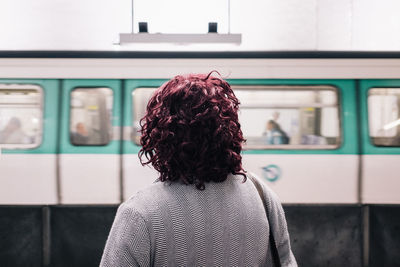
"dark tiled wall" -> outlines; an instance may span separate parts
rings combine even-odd
[[[67,267],[74,266],[99,266],[100,261],[104,246],[111,226],[113,222],[117,207],[77,207],[59,206],[52,208],[50,214],[51,236],[50,266],[59,267],[63,266]]]
[[[299,266],[362,266],[362,224],[361,207],[355,206],[321,206],[285,205],[285,210],[291,242],[293,252],[298,262]]]
[[[400,266],[400,207],[396,205],[396,206],[369,206],[370,222],[370,232],[369,236],[370,250],[369,256],[370,266],[376,267],[391,266]]]
[[[118,206],[52,206],[48,207],[28,206],[0,206],[0,266],[98,266],[105,243]],[[363,266],[362,260],[364,231],[363,212],[369,211],[369,260],[370,266],[400,266],[400,205],[389,206],[327,205],[284,205],[290,234],[293,251],[300,266]]]
[[[4,267],[25,266],[42,266],[42,207],[32,206],[28,207],[18,206],[0,206],[0,266]]]

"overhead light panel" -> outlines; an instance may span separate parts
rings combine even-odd
[[[144,32],[139,31],[139,33],[120,33],[120,44],[129,43],[174,43],[178,44],[197,43],[224,43],[241,44],[241,34],[220,34],[211,32],[204,34],[169,34],[157,33],[151,34]]]

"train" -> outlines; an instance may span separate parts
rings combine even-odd
[[[140,118],[144,115],[147,101],[158,87],[175,75],[189,73],[208,73],[215,70],[230,83],[240,102],[239,118],[246,141],[242,151],[244,169],[257,175],[277,193],[283,203],[328,204],[400,204],[399,184],[400,160],[400,59],[396,58],[333,56],[292,57],[288,55],[278,58],[267,53],[252,54],[216,53],[197,53],[178,55],[157,53],[147,56],[126,53],[127,57],[109,56],[114,52],[106,52],[99,56],[71,56],[67,53],[57,55],[25,54],[0,58],[0,205],[81,204],[119,204],[157,178],[157,173],[150,167],[142,166],[137,155],[140,149]],[[272,133],[268,125],[272,120],[288,138],[282,142],[270,142]]]

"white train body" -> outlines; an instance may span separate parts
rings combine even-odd
[[[14,111],[10,111],[10,107],[22,110],[18,118],[27,125],[24,130],[31,133],[28,143],[0,144],[2,151],[0,158],[0,204],[114,204],[119,203],[157,178],[157,174],[152,168],[141,166],[137,154],[140,148],[136,143],[137,118],[144,108],[142,103],[136,105],[134,91],[140,88],[156,88],[164,81],[178,74],[191,73],[207,73],[215,69],[229,81],[237,92],[243,106],[242,123],[248,142],[243,153],[243,165],[245,169],[259,175],[279,196],[284,203],[377,203],[400,204],[400,196],[400,127],[400,59],[339,59],[203,58],[112,58],[108,59],[84,58],[0,58],[0,130],[4,130]],[[251,100],[251,93],[268,92],[314,92],[324,99],[326,90],[334,92],[334,96],[313,104],[299,102],[294,106],[277,97],[282,104]],[[278,119],[290,136],[292,143],[275,146],[260,143],[260,130],[271,115],[277,112],[282,117]],[[71,138],[75,126],[82,120],[92,121],[92,127],[88,130],[96,136],[88,145],[74,144]],[[85,94],[93,94],[101,91],[104,95],[91,104]],[[22,91],[21,102],[10,102],[10,96]],[[311,115],[311,132],[304,127],[307,114]],[[291,113],[298,117],[285,120],[284,115]],[[383,133],[372,132],[385,127],[392,127]],[[388,100],[392,104],[391,111],[384,111]],[[111,128],[103,123],[105,119],[98,114],[110,121]],[[29,105],[33,113],[23,111]],[[303,132],[297,135],[293,129],[299,129]],[[25,114],[34,118],[24,120]],[[249,93],[248,100],[241,92]],[[250,114],[270,114],[264,116]],[[256,137],[248,136],[255,132]],[[306,137],[312,141],[304,141]]]

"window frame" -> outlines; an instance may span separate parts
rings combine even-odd
[[[342,146],[343,142],[344,135],[342,130],[342,126],[343,120],[341,116],[342,110],[342,106],[341,99],[340,90],[337,86],[321,84],[321,85],[296,84],[290,85],[281,84],[271,85],[247,85],[231,84],[231,88],[232,88],[234,92],[238,90],[251,90],[255,91],[260,90],[265,90],[266,88],[270,88],[276,90],[281,90],[283,89],[290,90],[307,91],[321,89],[333,91],[336,96],[336,106],[331,106],[337,108],[338,128],[339,135],[337,144],[327,145],[255,145],[247,145],[245,142],[243,145],[243,150],[246,151],[254,150],[258,151],[263,150],[337,150]],[[141,145],[135,139],[133,134],[135,114],[134,109],[135,108],[134,101],[134,96],[135,92],[139,89],[153,89],[157,90],[158,87],[150,87],[143,86],[137,87],[131,92],[132,105],[131,109],[132,119],[132,135],[130,139],[131,142],[136,145]],[[319,106],[312,106],[317,108],[320,107],[324,107],[324,104]],[[243,103],[241,102],[239,109],[239,111],[242,107]],[[293,105],[293,109],[297,109],[300,107],[294,107]],[[310,107],[310,105],[306,105],[303,107]]]
[[[71,146],[76,147],[104,147],[109,145],[112,141],[117,140],[115,139],[120,137],[119,136],[115,137],[115,131],[112,121],[113,123],[114,104],[115,98],[114,100],[115,94],[113,88],[112,88],[108,86],[78,86],[73,88],[69,91],[68,116],[69,119],[68,124],[68,141]],[[109,121],[110,123],[110,129],[111,135],[109,138],[108,142],[103,144],[75,144],[72,142],[71,135],[72,110],[71,105],[72,99],[72,95],[75,90],[79,90],[80,89],[86,89],[90,90],[97,89],[107,89],[111,91],[112,95],[112,103],[113,105],[111,111],[111,116]]]
[[[386,137],[382,137],[375,137],[371,135],[371,131],[370,127],[371,121],[370,123],[369,108],[370,108],[369,101],[369,97],[372,96],[371,92],[372,90],[387,89],[398,89],[400,93],[400,86],[396,87],[397,86],[372,86],[374,87],[369,87],[366,92],[366,106],[367,128],[367,134],[369,142],[373,147],[380,148],[400,148],[400,145],[396,146],[392,145],[379,145],[374,142],[374,138],[384,138]],[[385,138],[387,139],[392,139],[400,135],[400,131],[398,129],[397,132],[399,132],[399,134],[394,136],[395,137],[387,137]],[[400,111],[400,104],[398,107]],[[395,126],[398,127],[400,126]]]
[[[340,90],[337,86],[331,85],[325,85],[323,84],[319,85],[311,84],[313,85],[303,84],[292,84],[288,85],[282,84],[270,84],[268,85],[230,85],[234,92],[238,90],[254,90],[252,91],[264,90],[270,88],[276,90],[307,91],[320,89],[328,89],[334,92],[336,96],[337,106],[336,104],[338,115],[338,130],[339,134],[337,143],[332,145],[301,145],[303,144],[295,145],[286,144],[284,145],[247,145],[246,142],[243,145],[243,150],[248,151],[255,150],[253,151],[268,150],[335,150],[339,149],[342,145],[344,136],[343,137],[342,124],[342,119],[341,115],[342,111],[342,106],[340,94]],[[283,106],[277,105],[269,108],[278,108]],[[243,103],[240,101],[239,112],[242,107]],[[305,105],[304,108],[309,107],[309,105]],[[293,109],[298,109],[299,107],[295,108],[293,105]],[[318,107],[324,107],[323,105]],[[243,137],[246,139],[246,136]]]
[[[45,116],[44,104],[45,98],[44,89],[40,86],[36,84],[27,84],[7,83],[0,83],[0,90],[35,90],[39,93],[39,97],[40,101],[39,105],[40,117],[39,115],[40,134],[38,137],[38,142],[31,144],[0,144],[0,150],[4,149],[9,150],[23,150],[25,149],[30,150],[35,149],[39,147],[43,144],[43,137],[45,129],[44,128],[44,114]]]

